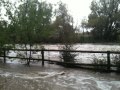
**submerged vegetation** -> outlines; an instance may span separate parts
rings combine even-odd
[[[107,65],[107,60],[104,58],[100,59],[96,57],[94,57],[92,63],[93,64],[97,66],[94,66],[94,69],[97,70],[107,70],[107,67],[103,65]]]
[[[120,71],[120,55],[115,55],[113,58],[113,62],[112,60],[113,65],[117,65],[117,68],[116,68],[119,73]]]
[[[76,54],[69,51],[74,50],[72,45],[64,45],[63,47],[62,45],[62,50],[65,50],[62,52],[60,52],[60,59],[64,61],[62,62],[69,63],[75,63],[75,60]]]

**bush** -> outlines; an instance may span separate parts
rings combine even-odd
[[[94,66],[94,69],[98,69],[98,70],[107,70],[107,67],[106,66],[102,66],[103,65],[107,64],[107,60],[105,58],[99,59],[96,57],[93,58],[92,64],[98,65],[98,66]],[[100,66],[101,65],[101,66]]]
[[[117,66],[116,70],[120,72],[120,55],[115,55],[113,58],[112,63]]]
[[[62,50],[65,50],[62,52],[60,52],[60,59],[64,60],[63,61],[63,62],[68,63],[75,63],[76,58],[75,60],[76,54],[75,53],[67,52],[73,50],[74,50],[72,45],[64,45],[63,47],[62,45]]]

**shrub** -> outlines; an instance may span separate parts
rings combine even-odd
[[[113,58],[112,63],[117,66],[116,70],[120,72],[120,55],[115,55]]]
[[[76,58],[75,60],[76,54],[75,53],[67,52],[73,50],[74,50],[72,45],[66,45],[62,46],[62,48],[63,52],[60,52],[60,59],[64,60],[63,61],[63,62],[68,63],[75,63]]]
[[[107,67],[102,65],[108,64],[107,63],[107,60],[105,58],[99,59],[96,57],[94,57],[92,63],[93,64],[97,65],[99,66],[94,66],[94,69],[105,70],[107,70]]]

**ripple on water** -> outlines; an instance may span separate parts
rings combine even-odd
[[[13,72],[6,70],[0,70],[0,86],[1,87],[5,85],[6,86],[8,86],[4,89],[0,89],[1,90],[39,90],[37,89],[44,90],[120,90],[120,82],[116,79],[113,78],[117,75],[113,74],[110,77],[110,74],[98,74],[90,72],[90,71],[70,69],[63,69],[61,70],[58,68],[54,70],[44,70],[40,71],[40,70],[35,71],[27,72],[22,73],[18,71],[19,72]],[[9,87],[10,89],[7,88]],[[2,81],[1,80],[2,78]],[[2,85],[1,83],[2,82]]]

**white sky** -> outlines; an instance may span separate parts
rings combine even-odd
[[[86,18],[87,20],[87,18],[91,11],[90,12],[90,7],[92,0],[61,0],[63,3],[67,4],[68,9],[70,13],[73,17],[76,24],[80,25],[81,20]],[[60,0],[45,0],[51,3],[55,4],[60,1]]]

